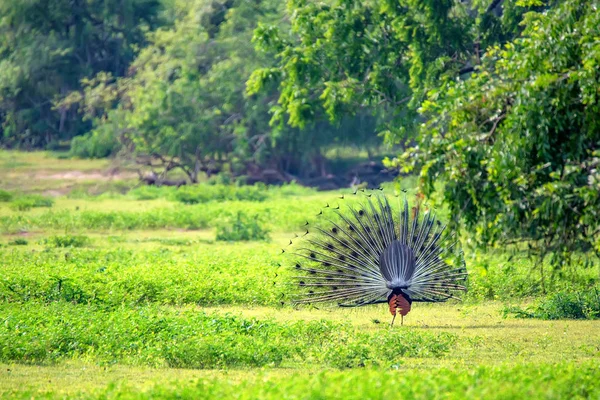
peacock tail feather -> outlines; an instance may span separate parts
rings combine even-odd
[[[393,209],[387,196],[382,193],[375,192],[356,202],[346,200],[343,207],[327,207],[319,213],[320,219],[316,226],[308,225],[305,234],[289,253],[296,257],[294,282],[301,289],[299,296],[293,300],[296,304],[311,303],[330,303],[345,307],[353,307],[389,301],[395,295],[405,296],[409,302],[441,302],[451,299],[459,299],[458,294],[466,289],[467,274],[463,257],[456,240],[439,221],[431,210],[422,211],[422,206],[419,201],[410,209],[407,199],[397,201],[398,206]]]

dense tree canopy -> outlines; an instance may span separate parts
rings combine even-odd
[[[478,63],[485,47],[515,37],[520,30],[518,22],[527,8],[509,3],[498,17],[496,7],[502,2],[462,2],[450,0],[419,1],[413,0],[394,1],[372,0],[367,1],[339,0],[328,2],[316,2],[304,0],[289,0],[288,13],[291,17],[291,35],[275,26],[261,25],[257,30],[255,40],[260,48],[275,52],[279,62],[275,67],[256,70],[249,82],[250,93],[258,91],[268,82],[275,81],[280,84],[281,90],[278,106],[273,109],[275,120],[287,119],[290,125],[301,127],[323,112],[327,113],[332,120],[365,107],[373,107],[390,115],[387,133],[403,139],[407,133],[413,133],[421,120],[416,111],[428,91],[437,88],[440,80],[446,77],[454,77],[472,70]]]
[[[159,0],[88,0],[84,1],[58,0],[40,0],[22,1],[0,0],[0,141],[6,145],[30,147],[40,147],[84,132],[90,128],[77,113],[76,109],[62,106],[59,101],[70,92],[79,89],[81,78],[90,78],[100,71],[107,71],[118,77],[125,73],[137,47],[145,42],[144,32],[155,27],[158,22],[160,7]]]
[[[559,265],[570,260],[577,251],[600,245],[600,87],[600,15],[598,2],[572,0],[564,2],[548,12],[528,14],[525,23],[526,28],[521,37],[506,46],[490,48],[476,72],[467,80],[447,80],[429,94],[420,111],[427,121],[420,130],[419,148],[410,153],[419,156],[415,164],[423,166],[421,174],[429,189],[433,189],[433,182],[440,178],[445,182],[444,193],[455,217],[465,222],[467,229],[477,231],[475,238],[484,243],[523,237],[543,255],[552,253],[552,261]]]
[[[146,36],[150,44],[142,50],[132,64],[130,76],[116,80],[103,75],[90,82],[82,95],[74,96],[74,100],[81,103],[84,110],[95,121],[96,127],[92,134],[101,138],[114,133],[138,159],[172,168],[182,168],[193,182],[200,171],[221,170],[224,163],[243,172],[250,163],[264,164],[286,173],[302,176],[308,173],[325,173],[322,157],[323,150],[333,144],[356,143],[367,146],[378,142],[375,132],[377,117],[365,112],[344,118],[333,126],[324,118],[317,118],[302,129],[282,125],[274,127],[269,126],[269,111],[278,95],[276,87],[267,88],[261,94],[245,95],[246,81],[254,69],[272,65],[274,61],[270,55],[255,51],[250,42],[257,23],[281,24],[282,9],[280,1],[250,2],[246,1],[206,2],[201,0],[179,5],[179,16],[172,27],[158,30]]]

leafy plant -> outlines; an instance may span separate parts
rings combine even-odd
[[[181,188],[174,193],[173,198],[176,200],[186,204],[192,204],[203,203],[211,201],[240,200],[253,201],[264,201],[267,197],[266,187],[263,185],[247,186],[221,185],[216,184],[214,185],[195,185]]]
[[[0,189],[0,202],[9,202],[13,199],[13,195],[11,192],[4,190]]]
[[[71,141],[69,156],[73,157],[86,158],[104,158],[114,154],[120,149],[120,145],[114,133],[106,127],[102,127],[84,135],[73,138]]]
[[[31,194],[29,195],[24,195],[14,198],[11,203],[11,208],[18,211],[27,211],[35,207],[52,207],[55,201],[51,198],[36,194]]]
[[[269,240],[269,231],[263,225],[258,215],[251,216],[243,211],[237,211],[237,213],[229,215],[220,219],[216,226],[216,241],[248,241]]]
[[[560,292],[542,300],[535,306],[524,309],[517,307],[506,307],[503,312],[506,315],[512,314],[519,318],[531,318],[551,320],[564,319],[600,319],[600,293],[599,288],[595,288],[584,292]]]
[[[49,245],[55,247],[60,247],[64,248],[69,247],[82,247],[88,244],[90,241],[89,237],[82,235],[64,235],[60,236],[51,236],[45,239],[44,242]]]
[[[378,339],[380,332],[362,333],[351,326],[322,320],[284,322],[206,313],[189,307],[178,310],[155,306],[106,308],[80,304],[81,299],[63,288],[56,293],[67,296],[68,302],[55,302],[48,305],[31,302],[24,304],[0,304],[0,362],[43,363],[91,356],[97,361],[185,368],[261,367],[314,361],[335,367],[338,362],[335,349],[343,348],[344,340],[356,341],[365,346],[377,339],[381,344],[369,347],[368,357],[375,362],[387,365],[397,362],[398,357],[437,357],[449,351],[456,338],[454,334],[444,333],[440,335],[427,332],[413,331],[397,335],[386,333],[383,340]]]
[[[545,13],[528,13],[523,23],[525,27],[522,36],[503,47],[491,47],[469,80],[444,80],[439,89],[431,90],[420,111],[427,121],[422,127],[417,147],[408,150],[395,164],[404,167],[411,165],[420,168],[422,187],[428,194],[438,190],[444,194],[453,220],[472,233],[473,241],[482,246],[521,243],[529,248],[543,288],[551,275],[544,267],[544,261],[549,259],[553,274],[569,265],[585,264],[591,262],[600,231],[600,103],[597,91],[599,85],[597,37],[600,33],[600,16],[594,3],[581,0],[562,1]]]

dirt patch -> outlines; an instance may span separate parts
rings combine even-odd
[[[34,179],[70,180],[81,181],[102,181],[119,180],[130,179],[138,177],[136,173],[128,171],[120,171],[110,170],[105,172],[99,171],[88,171],[84,172],[75,170],[76,171],[67,171],[58,173],[50,174],[39,173],[35,175]]]
[[[4,236],[11,238],[12,237],[29,237],[42,233],[38,231],[20,231],[22,232],[10,233],[4,233]]]

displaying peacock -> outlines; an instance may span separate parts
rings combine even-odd
[[[388,303],[393,323],[398,313],[402,318],[410,311],[412,302],[442,302],[452,298],[456,299],[459,292],[466,290],[467,274],[462,254],[453,235],[449,234],[431,210],[421,211],[422,206],[419,201],[410,209],[406,195],[403,200],[397,199],[398,207],[392,208],[387,196],[379,192],[373,192],[360,201],[349,201],[343,206],[327,207],[318,214],[320,218],[315,226],[306,224],[306,231],[294,248],[287,251],[297,257],[294,266],[297,272],[293,279],[301,290],[299,296],[294,299],[295,304],[318,303],[336,304],[342,307],[355,307],[384,302]]]

